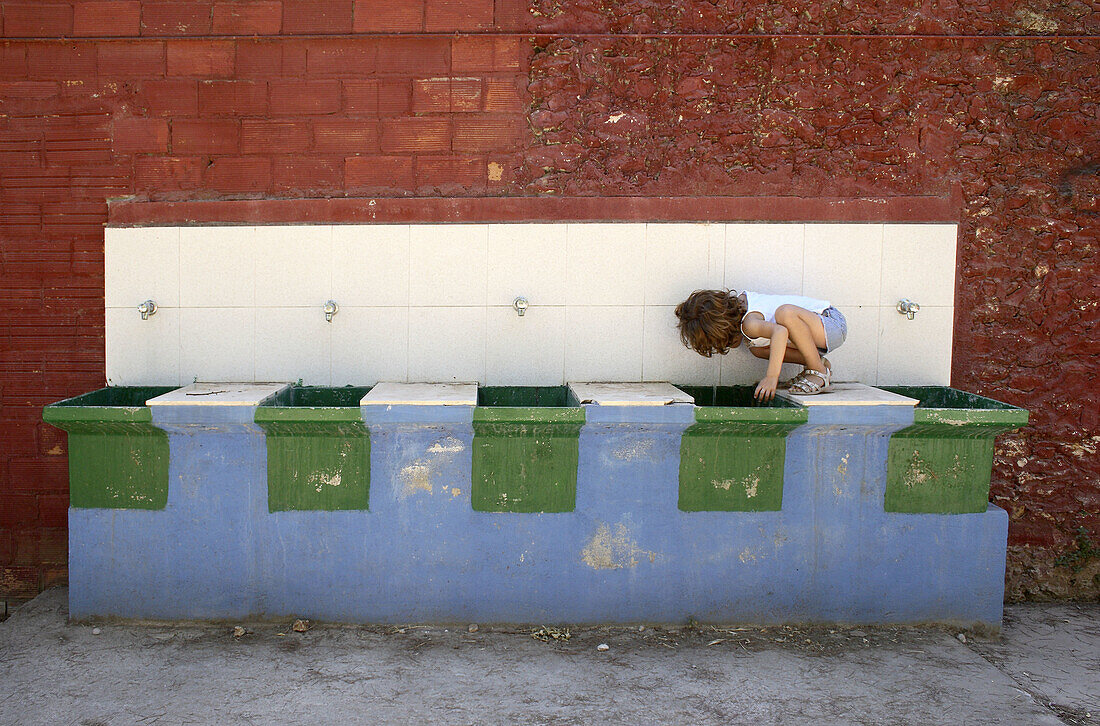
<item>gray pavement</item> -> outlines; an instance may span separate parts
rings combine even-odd
[[[532,637],[532,628],[354,627],[315,624],[305,632],[294,632],[290,622],[241,624],[246,634],[234,637],[232,624],[67,623],[66,589],[54,589],[21,607],[0,628],[0,724],[106,726],[129,724],[301,724],[411,723],[470,724],[922,724],[1100,724],[1100,604],[1020,605],[1007,609],[1003,639],[986,639],[941,628],[747,628],[733,627],[585,628],[546,642]],[[543,635],[564,635],[553,627]]]

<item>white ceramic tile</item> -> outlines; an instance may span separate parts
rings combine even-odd
[[[913,407],[919,402],[915,399],[903,396],[860,383],[839,383],[830,387],[829,392],[818,394],[797,394],[786,391],[780,391],[776,394],[810,408],[817,407],[883,405],[909,407]]]
[[[254,381],[255,311],[251,308],[185,308],[180,311],[180,379],[184,384],[194,381],[232,381],[241,382]]]
[[[161,308],[179,306],[179,250],[180,230],[176,227],[143,227],[139,228],[106,228],[105,233],[105,306],[110,307],[134,307],[148,299],[153,299]]]
[[[483,385],[562,385],[564,381],[565,308],[561,306],[533,306],[521,317],[510,307],[489,307],[487,314],[486,343],[486,366]]]
[[[361,405],[367,406],[374,405],[446,405],[473,406],[477,404],[477,383],[407,383],[387,381],[374,386],[361,400]]]
[[[952,306],[954,302],[957,236],[957,226],[952,224],[886,224],[884,228],[882,271],[882,287],[879,304],[894,306],[899,300],[907,298],[923,306]]]
[[[906,385],[950,385],[953,320],[953,307],[922,307],[911,322],[891,306],[882,306],[880,314],[880,325],[881,333],[879,350],[877,383],[881,385],[901,384]]]
[[[604,406],[660,406],[683,403],[690,404],[695,402],[691,396],[667,382],[613,382],[603,383],[581,382],[569,382],[570,397],[582,404],[594,404]]]
[[[331,297],[332,229],[329,225],[299,225],[295,226],[260,226],[255,228],[253,272],[255,280],[255,304],[259,307],[320,307]]]
[[[750,353],[747,345],[743,344],[723,356],[715,356],[721,359],[720,384],[724,386],[737,385],[749,385],[757,383],[765,374],[768,364],[767,360],[757,358]],[[780,380],[786,380],[792,377],[802,370],[802,366],[794,364],[785,364],[781,367]]]
[[[406,225],[337,225],[332,228],[332,255],[330,260],[332,272],[332,297],[340,306],[404,306],[409,304],[410,264],[410,227]]]
[[[409,311],[409,351],[408,382],[481,382],[485,371],[486,307],[411,307]]]
[[[133,307],[107,308],[105,314],[106,360],[106,377],[109,385],[174,385],[180,383],[179,362],[179,310],[175,308],[160,308],[155,315],[144,321]]]
[[[255,226],[227,226],[223,227],[184,227],[180,229],[180,307],[250,307],[255,304],[255,278],[256,250]]]
[[[256,384],[214,383],[193,383],[148,400],[146,405],[155,406],[256,406],[276,395],[288,387],[288,383],[283,382],[269,383]]]
[[[684,346],[681,342],[672,305],[661,306],[647,305],[644,314],[642,350],[642,381],[668,381],[681,384],[704,385],[715,385],[719,383],[721,356],[707,358]]]
[[[834,371],[834,380],[845,382],[857,382],[873,385],[877,382],[877,362],[880,339],[879,320],[880,308],[876,306],[837,306],[846,317],[848,328],[847,338],[841,347],[827,355]]]
[[[645,282],[644,300],[647,305],[674,305],[682,301],[694,290],[718,288],[722,286],[723,272],[720,262],[724,255],[724,224],[690,224],[652,223],[646,225]]]
[[[332,385],[372,385],[380,381],[406,381],[408,373],[408,329],[409,311],[407,307],[342,307],[332,323]]]
[[[642,337],[643,307],[616,305],[612,306],[571,306],[566,309],[565,380],[594,382],[617,381],[640,381],[642,372],[642,354],[640,342]]]
[[[332,324],[326,322],[323,313],[318,309],[293,307],[269,307],[255,309],[255,381],[296,381],[300,379],[307,385],[331,385],[331,338]]]
[[[564,305],[566,292],[566,244],[567,224],[493,224],[488,226],[488,301],[490,305],[510,305],[517,296],[526,297],[531,305]]]
[[[731,223],[726,226],[723,286],[740,292],[745,289],[774,294],[802,294],[804,246],[806,225],[786,223]]]
[[[645,224],[622,223],[618,224],[567,224],[567,285],[566,300],[569,305],[641,305],[644,301],[645,255]]]
[[[839,308],[846,305],[880,305],[883,224],[807,224],[806,229],[803,282],[804,295],[827,300]]]
[[[410,303],[422,306],[456,306],[485,305],[486,299],[488,225],[412,225],[410,229]]]

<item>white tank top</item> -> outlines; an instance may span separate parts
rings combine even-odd
[[[775,322],[775,313],[778,307],[785,304],[794,305],[819,314],[832,305],[828,301],[797,295],[776,295],[747,291],[742,292],[746,296],[747,304],[746,314],[750,312],[757,312],[761,314],[766,322]],[[745,334],[742,327],[742,334],[748,342],[749,347],[764,347],[770,345],[770,338],[751,338]]]

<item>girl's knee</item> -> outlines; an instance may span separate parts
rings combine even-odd
[[[797,306],[789,304],[779,305],[775,312],[775,319],[777,323],[786,326],[790,323],[801,319],[800,313],[801,309]]]

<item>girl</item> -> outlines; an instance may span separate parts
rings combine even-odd
[[[771,295],[748,291],[712,290],[697,290],[675,308],[681,339],[686,346],[707,357],[717,353],[724,354],[739,346],[743,337],[747,340],[751,354],[769,361],[766,374],[755,389],[754,399],[770,401],[779,385],[778,376],[783,362],[800,364],[805,369],[788,383],[790,392],[807,396],[829,391],[833,374],[831,366],[822,356],[840,346],[846,337],[847,325],[844,315],[827,301],[792,295]]]

